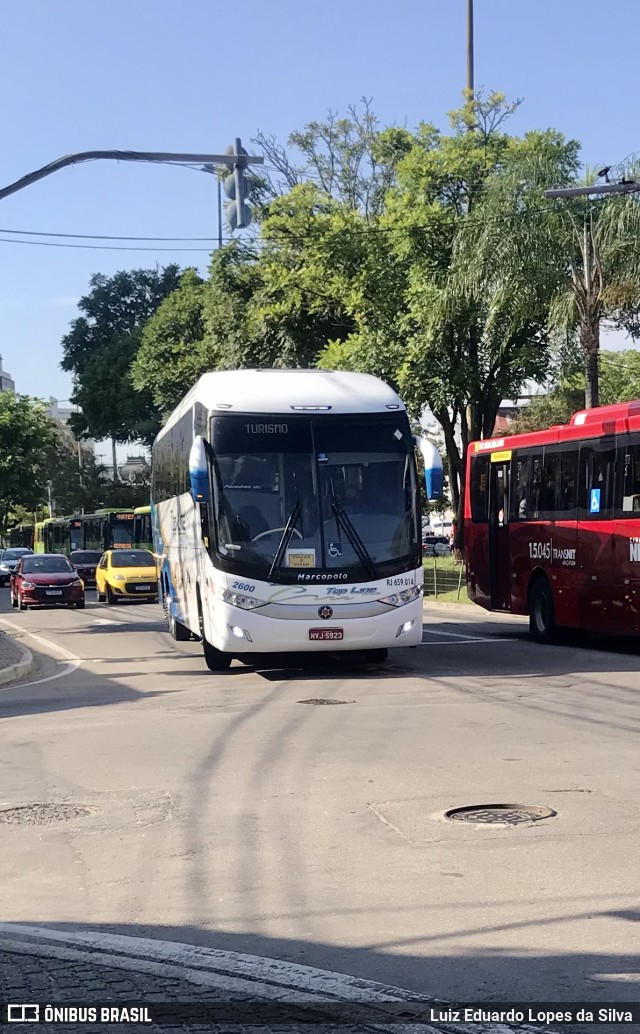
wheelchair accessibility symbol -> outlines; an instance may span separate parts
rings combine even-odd
[[[591,489],[590,496],[590,513],[600,513],[600,505],[601,489]]]
[[[338,558],[343,556],[342,542],[329,542],[328,547],[328,553],[329,557],[333,559]]]

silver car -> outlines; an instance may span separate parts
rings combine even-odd
[[[15,570],[21,558],[25,555],[34,553],[32,549],[23,547],[5,549],[0,560],[0,586],[6,585],[11,575]]]

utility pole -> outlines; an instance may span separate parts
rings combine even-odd
[[[467,0],[467,89],[473,96],[474,88],[474,42],[473,19],[473,0]]]
[[[53,499],[52,492],[52,482],[50,479],[47,483],[48,493],[48,502],[51,519],[55,516]]]
[[[217,184],[218,221],[218,247],[222,248],[222,185],[220,179],[218,179]]]
[[[474,32],[473,17],[474,13],[473,4],[473,0],[467,0],[466,38],[467,42],[466,50],[467,68],[467,78],[466,82],[467,96],[467,102],[472,101],[474,93]],[[474,438],[475,410],[475,404],[469,403],[466,408],[466,415],[469,438]],[[475,348],[475,337],[471,346]],[[471,332],[475,334],[475,328],[471,328]],[[471,123],[468,130],[471,131]]]

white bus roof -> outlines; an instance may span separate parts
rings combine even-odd
[[[352,414],[383,412],[406,409],[397,393],[385,383],[372,375],[360,373],[311,369],[246,369],[242,370],[209,372],[203,375],[171,414],[159,436],[172,425],[196,402],[201,403],[206,410],[244,414],[288,414],[303,411],[326,410],[334,414]]]

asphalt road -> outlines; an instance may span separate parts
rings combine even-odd
[[[640,650],[624,643],[589,643],[579,638],[557,647],[531,645],[521,619],[488,616],[475,608],[425,609],[425,642],[417,649],[397,650],[383,668],[334,666],[250,668],[235,662],[228,673],[213,676],[205,667],[197,643],[175,644],[164,631],[157,605],[88,605],[84,611],[11,611],[6,590],[0,590],[0,625],[17,635],[38,656],[38,671],[21,684],[0,687],[0,809],[37,804],[55,805],[49,824],[33,824],[44,812],[17,812],[0,820],[1,920],[160,938],[278,958],[381,981],[447,1000],[638,1001],[640,836]],[[445,821],[445,809],[497,801],[552,808],[556,817],[510,828]]]

